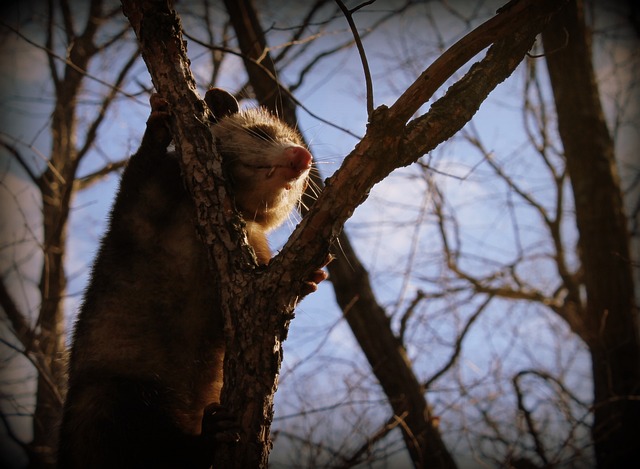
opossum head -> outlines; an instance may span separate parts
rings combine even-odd
[[[234,98],[226,92],[218,89],[208,91],[205,99],[214,115],[212,129],[234,197],[236,206],[246,220],[260,225],[266,232],[282,224],[299,201],[306,187],[312,162],[312,155],[304,146],[301,138],[297,131],[286,124],[263,108],[238,110],[238,105]]]

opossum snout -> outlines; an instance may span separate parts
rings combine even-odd
[[[268,167],[260,166],[254,167],[260,169],[267,169],[266,178],[269,179],[277,174],[279,179],[287,182],[284,189],[291,189],[291,182],[305,177],[311,167],[313,158],[310,152],[302,146],[292,145],[281,150],[276,158],[272,160],[274,164]]]
[[[286,167],[297,175],[299,175],[310,168],[313,159],[311,153],[303,147],[299,146],[292,146],[287,148],[283,151],[283,155],[286,162]]]

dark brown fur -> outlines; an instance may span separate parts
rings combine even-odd
[[[224,354],[222,315],[214,309],[218,287],[207,263],[207,254],[195,231],[193,202],[183,186],[176,155],[166,151],[171,139],[167,125],[167,111],[163,101],[156,98],[141,146],[125,170],[111,215],[109,228],[101,245],[74,331],[69,370],[69,389],[61,428],[59,468],[209,468],[217,432],[224,425],[216,425]],[[236,204],[246,220],[249,240],[262,264],[271,258],[265,238],[268,231],[284,221],[305,188],[311,157],[295,132],[265,112],[256,110],[240,113],[233,97],[220,90],[211,90],[206,99],[218,121],[212,128],[231,182]],[[310,284],[325,278],[316,272]]]

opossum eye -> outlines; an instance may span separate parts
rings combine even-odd
[[[275,141],[275,134],[273,129],[267,127],[257,126],[251,126],[246,128],[246,130],[249,134],[258,138],[265,141]]]

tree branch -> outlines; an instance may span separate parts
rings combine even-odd
[[[355,43],[362,63],[366,86],[367,114],[370,118],[374,109],[373,84],[366,54],[360,36],[352,16],[352,12],[347,8],[341,0],[335,0],[337,4],[343,13],[348,23],[354,38]],[[365,6],[362,3],[358,8]]]
[[[8,152],[12,154],[14,158],[26,173],[29,178],[36,186],[39,185],[39,177],[35,175],[35,174],[26,162],[17,148],[7,142],[0,140],[0,146],[4,147]]]
[[[20,342],[26,351],[32,350],[35,337],[35,333],[29,325],[25,317],[20,311],[6,287],[4,279],[0,278],[0,305],[3,309],[11,325],[15,336]]]
[[[534,442],[536,454],[538,455],[543,462],[544,467],[548,467],[549,463],[544,446],[541,440],[540,435],[535,425],[535,421],[530,410],[525,406],[523,393],[520,387],[519,379],[524,375],[518,374],[511,380],[517,397],[517,405],[518,409],[522,414],[525,420],[529,432]]]
[[[498,10],[498,14],[481,25],[465,36],[452,46],[429,66],[411,86],[405,91],[391,108],[389,117],[393,120],[407,121],[455,72],[485,48],[502,39],[520,35],[523,30],[535,29],[539,33],[542,29],[540,22],[546,24],[550,15],[559,10],[566,0],[520,0],[510,2],[509,8],[502,8]]]
[[[98,130],[106,115],[106,112],[118,93],[121,89],[120,86],[133,66],[136,62],[140,53],[138,49],[136,49],[124,64],[115,81],[109,88],[109,92],[103,99],[96,117],[91,124],[86,132],[86,137],[83,146],[77,151],[77,157],[80,161],[85,156],[94,143]]]
[[[361,463],[366,461],[366,458],[372,450],[375,444],[385,438],[388,434],[399,426],[400,426],[401,422],[398,417],[394,414],[363,443],[359,448],[352,452],[350,456],[342,458],[342,463],[333,465],[332,469],[350,469]]]
[[[52,75],[52,79],[57,88],[60,83],[57,69],[55,65],[56,60],[66,65],[69,69],[74,71],[89,79],[98,83],[110,89],[114,89],[119,93],[129,98],[136,99],[136,96],[116,87],[111,83],[104,80],[89,73],[83,68],[74,63],[71,59],[63,57],[54,52],[52,42],[48,39],[45,47],[30,39],[21,32],[3,21],[0,21],[2,26],[10,30],[27,43],[45,52],[49,61],[49,67]]]
[[[310,263],[315,246],[326,245],[326,239],[334,239],[353,210],[365,200],[369,189],[396,168],[412,163],[450,137],[469,121],[484,99],[496,86],[510,75],[532,45],[535,37],[548,21],[551,15],[560,8],[562,2],[542,2],[520,0],[517,4],[546,4],[547,11],[539,10],[537,16],[526,18],[526,24],[512,36],[506,36],[490,49],[482,61],[475,64],[463,78],[449,89],[446,95],[433,104],[429,112],[413,121],[403,129],[405,120],[413,114],[416,103],[400,99],[390,108],[379,107],[371,117],[367,134],[346,159],[340,169],[327,181],[326,188],[296,230],[279,256],[289,262]],[[297,261],[292,259],[293,251],[300,255]],[[498,33],[491,29],[487,34],[491,37]],[[295,243],[297,249],[286,249]],[[419,78],[415,83],[420,83],[425,78]],[[477,38],[478,34],[474,31],[471,35]],[[450,67],[446,72],[455,73]]]
[[[462,350],[462,343],[473,325],[495,296],[489,294],[483,303],[479,305],[475,312],[470,316],[456,340],[454,350],[451,356],[445,365],[428,379],[423,386],[425,390],[429,389],[433,383],[439,379],[443,375],[455,364]]]
[[[0,339],[6,346],[11,348],[22,355],[31,362],[38,372],[41,379],[46,383],[59,405],[62,405],[63,399],[59,389],[55,383],[49,366],[47,362],[48,357],[43,353],[39,344],[40,340],[39,336],[28,323],[25,316],[21,313],[6,287],[4,280],[0,278],[0,305],[4,311],[9,321],[14,335],[22,346],[22,349],[7,341]]]
[[[165,1],[136,2],[132,0],[123,0],[124,10],[138,37],[143,55],[157,89],[169,103],[172,114],[172,130],[182,161],[186,182],[196,204],[199,233],[209,249],[216,276],[225,286],[216,285],[220,294],[220,306],[225,316],[228,354],[235,359],[225,363],[225,386],[222,398],[239,414],[249,440],[232,450],[233,457],[225,461],[244,467],[267,465],[268,448],[256,455],[256,448],[268,439],[276,377],[282,357],[281,344],[286,337],[290,320],[305,278],[325,260],[329,247],[357,206],[365,200],[370,189],[397,167],[411,163],[443,141],[464,125],[490,91],[509,75],[524,56],[535,37],[561,2],[521,0],[503,15],[509,16],[514,9],[524,16],[518,23],[527,23],[514,35],[509,23],[489,32],[485,42],[490,43],[496,38],[507,38],[490,50],[480,65],[476,64],[463,80],[434,105],[429,113],[405,128],[406,121],[424,101],[417,99],[399,101],[390,109],[381,106],[371,114],[367,134],[346,159],[342,167],[329,179],[323,192],[296,229],[283,249],[260,275],[254,274],[252,256],[245,243],[239,220],[232,216],[231,203],[224,188],[221,168],[206,121],[206,110],[195,92],[195,84],[189,69],[178,17]],[[455,465],[443,446],[419,456],[415,461],[447,468]],[[417,441],[425,437],[408,427],[404,431]],[[232,294],[251,284],[253,295]],[[251,391],[251,395],[231,392],[229,387]],[[393,408],[397,415],[403,415],[401,408]],[[448,67],[446,72],[455,73],[454,68]],[[521,3],[530,9],[520,10]]]
[[[125,159],[118,161],[109,163],[97,170],[80,178],[74,179],[74,191],[80,191],[86,189],[99,180],[103,177],[126,166],[129,159],[125,157]]]

